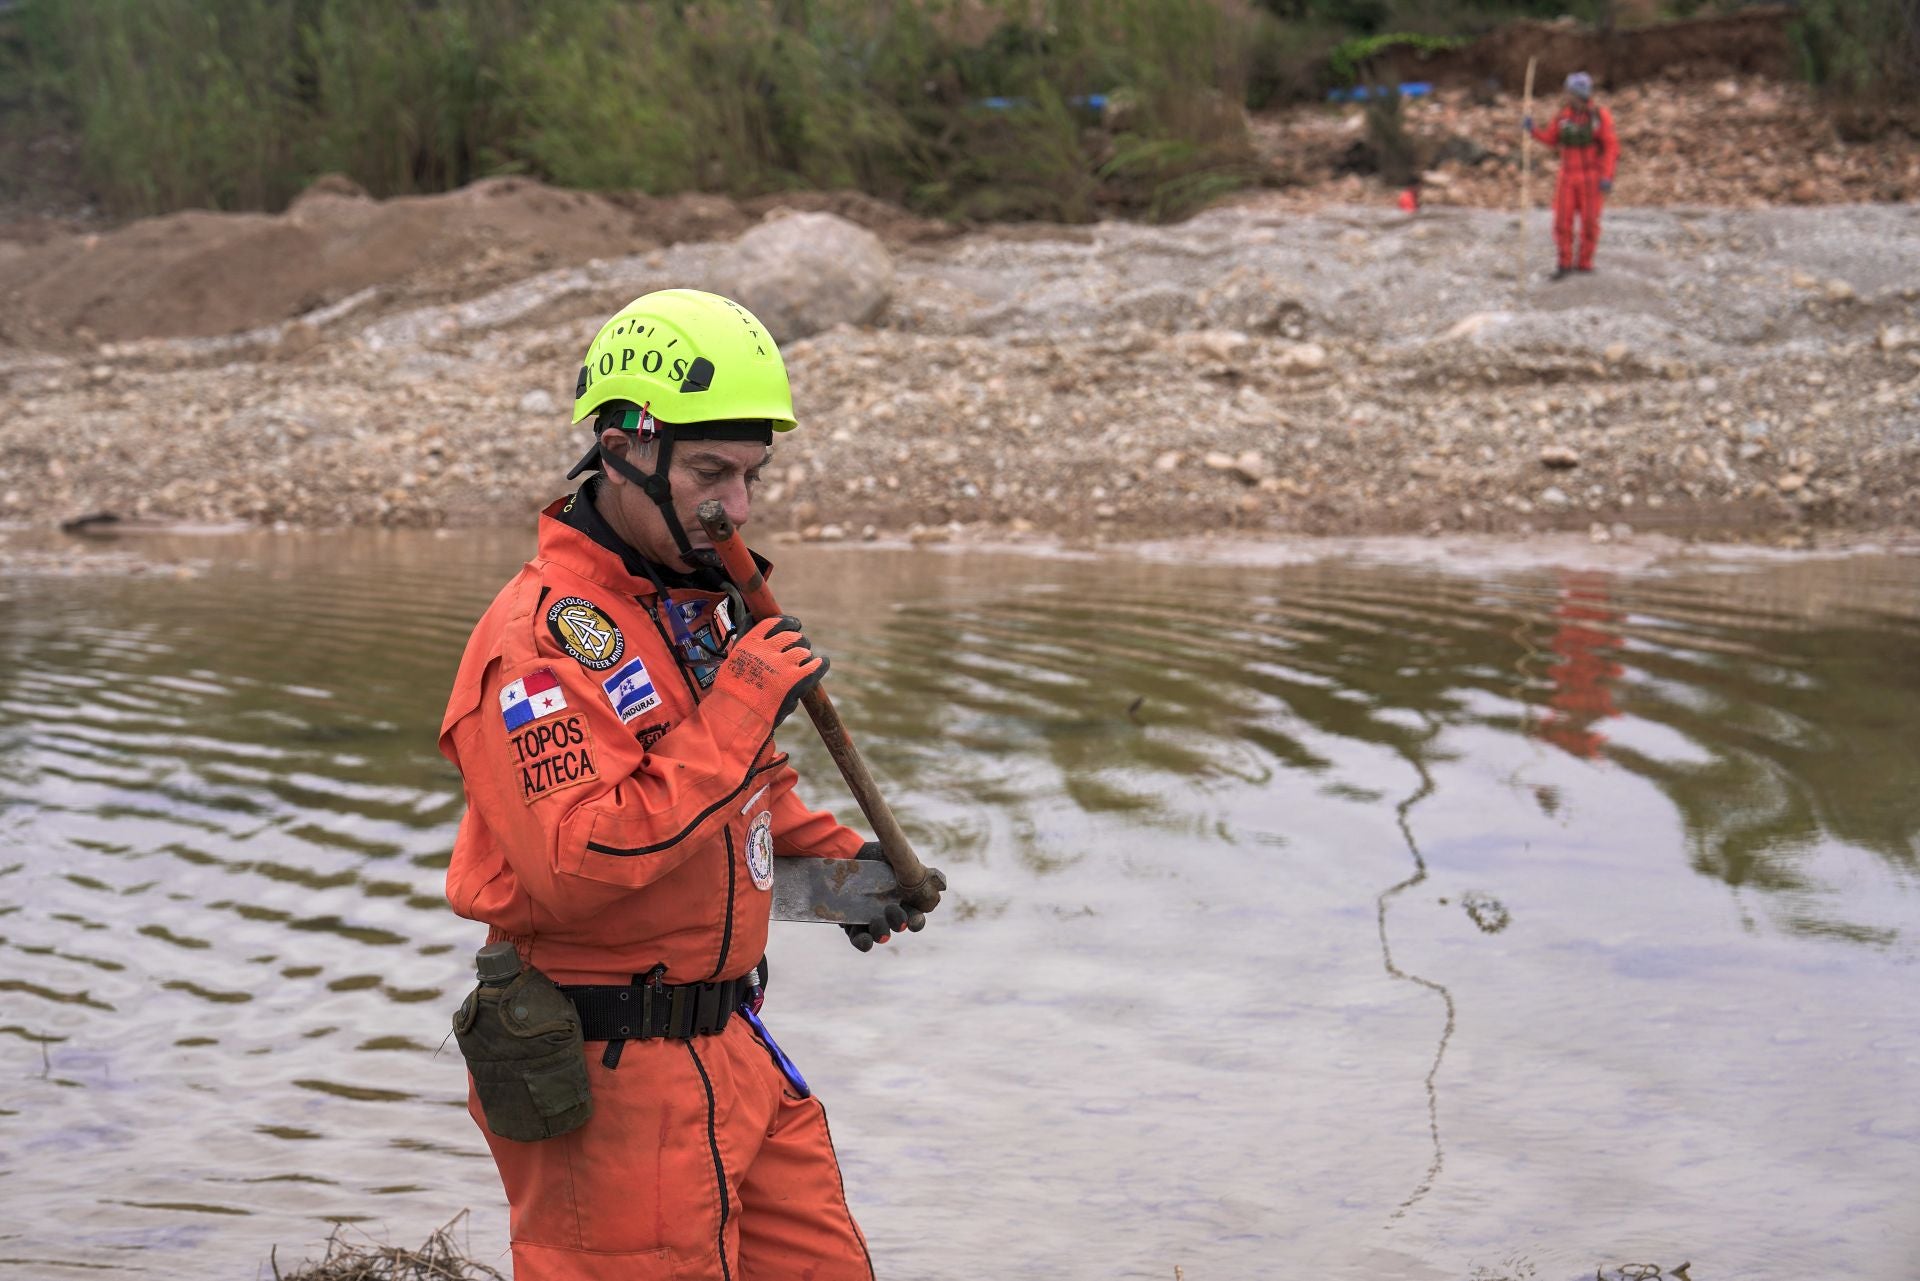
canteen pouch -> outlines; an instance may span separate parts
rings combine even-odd
[[[499,1137],[529,1143],[563,1135],[584,1126],[593,1112],[580,1021],[572,1002],[539,970],[529,966],[504,987],[476,986],[453,1017],[454,1033],[470,1074],[489,1130]]]

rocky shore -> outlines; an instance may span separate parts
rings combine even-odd
[[[377,280],[360,279],[399,205],[323,189],[280,217],[184,215],[103,233],[0,242],[0,293],[16,302],[0,348],[0,522],[41,527],[104,513],[132,522],[440,525],[519,521],[558,491],[585,438],[567,422],[575,363],[599,320],[640,291],[683,283],[740,294],[782,332],[804,428],[779,446],[755,520],[775,537],[1063,537],[1071,539],[1573,529],[1606,538],[1653,528],[1779,540],[1920,526],[1920,209],[1910,203],[1726,209],[1622,203],[1610,209],[1598,272],[1552,283],[1548,218],[1446,204],[1404,216],[1384,203],[1303,205],[1298,188],[1253,192],[1176,226],[988,227],[957,233],[854,200],[796,199],[813,212],[700,205],[708,238],[669,243],[661,211],[510,180],[440,198],[460,219],[406,207],[415,238]],[[282,318],[221,325],[218,308],[280,290],[275,254],[340,280],[284,305]],[[83,306],[43,324],[20,302],[58,289]],[[240,279],[215,278],[222,262],[251,264]]]

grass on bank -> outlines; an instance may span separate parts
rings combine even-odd
[[[320,172],[346,172],[378,196],[444,190],[488,174],[529,173],[564,186],[756,194],[788,188],[855,187],[933,214],[1084,220],[1102,209],[1170,217],[1253,172],[1239,103],[1245,97],[1252,10],[1198,0],[331,0],[27,0],[15,13],[17,61],[27,66],[25,106],[74,130],[89,183],[115,213],[153,213],[182,207],[277,208]]]
[[[448,190],[488,174],[527,173],[567,187],[752,195],[792,188],[857,188],[932,215],[1079,221],[1109,213],[1173,219],[1255,176],[1241,108],[1312,97],[1358,77],[1383,45],[1439,47],[1516,17],[1561,14],[1609,22],[1626,0],[87,0],[21,0],[0,14],[0,141],[34,131],[74,138],[89,187],[112,214],[156,213],[187,207],[278,209],[321,172],[344,172],[379,196]],[[1804,73],[1844,109],[1856,135],[1908,120],[1920,91],[1920,8],[1911,0],[1801,0],[1793,35]],[[1695,12],[1709,0],[1665,0],[1668,13]]]
[[[1804,76],[1824,93],[1835,108],[1836,121],[1845,136],[1868,139],[1890,128],[1904,128],[1920,136],[1920,30],[1920,5],[1913,0],[1801,0],[1792,36]]]

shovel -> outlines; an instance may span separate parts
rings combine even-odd
[[[916,856],[822,685],[817,683],[801,701],[878,840],[902,905],[924,911],[931,910],[946,885],[943,875],[926,867]],[[877,886],[879,865],[851,860],[779,859],[775,869],[775,914],[776,918],[858,923],[875,919],[872,903],[891,898],[892,885]],[[700,505],[696,514],[727,571],[756,620],[778,616],[782,611],[719,500],[708,500]],[[782,881],[787,885],[786,910],[805,913],[787,916],[782,908]],[[842,917],[823,913],[843,910],[858,913]],[[816,892],[822,896],[803,902],[800,896]],[[811,866],[824,863],[839,864],[838,868]]]

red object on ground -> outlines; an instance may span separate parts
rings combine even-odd
[[[1407,213],[1416,213],[1420,206],[1419,196],[1416,189],[1409,187],[1401,191],[1397,198],[1397,205],[1400,210]]]
[[[1620,149],[1610,113],[1604,106],[1567,104],[1545,129],[1534,129],[1534,137],[1543,144],[1557,148],[1561,157],[1555,194],[1553,227],[1559,267],[1591,270],[1599,237],[1603,199],[1599,183],[1614,179]],[[1580,225],[1576,257],[1575,222]]]

